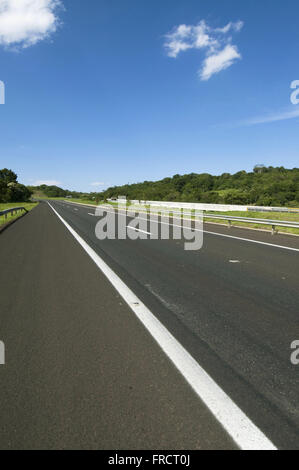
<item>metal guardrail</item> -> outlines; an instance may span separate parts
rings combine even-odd
[[[232,211],[246,212],[250,211],[257,212],[270,212],[293,213],[299,213],[299,208],[287,207],[261,206],[246,205],[228,204],[195,203],[172,202],[160,201],[145,201],[131,200],[131,204],[147,205],[155,207],[167,207],[179,209],[183,208],[193,210],[215,211],[219,212]],[[123,197],[119,198],[108,199],[108,201],[113,202],[117,202],[121,204],[125,204],[127,200]]]
[[[4,216],[6,220],[7,219],[7,215],[10,214],[14,215],[15,212],[16,214],[20,211],[25,211],[27,214],[28,210],[26,208],[22,207],[14,207],[16,208],[7,209],[3,211],[0,211],[0,216]]]
[[[203,215],[203,219],[213,219],[224,220],[228,222],[229,227],[232,227],[232,222],[238,222],[254,224],[263,225],[267,225],[272,227],[272,235],[277,233],[276,227],[280,227],[295,228],[299,230],[299,222],[266,219],[245,217],[209,214],[205,213]],[[197,211],[186,211],[182,212],[174,210],[169,209],[166,211],[159,208],[152,208],[155,213],[163,215],[164,214],[171,214],[175,215],[175,214],[193,217],[196,216]],[[149,212],[145,210],[140,210],[139,206],[132,206],[131,209],[132,210],[136,209],[136,211],[143,212]]]
[[[208,214],[204,214],[204,218],[226,220],[230,228],[232,226],[232,222],[236,221],[237,222],[257,224],[264,225],[270,225],[272,228],[272,234],[277,233],[276,227],[280,227],[297,228],[299,231],[299,222],[288,221],[278,220],[262,219],[256,218],[242,217],[230,216],[220,215]]]
[[[287,207],[283,208],[279,207],[272,207],[254,206],[248,206],[248,211],[259,212],[272,212],[291,213],[299,213],[299,208],[295,208]]]

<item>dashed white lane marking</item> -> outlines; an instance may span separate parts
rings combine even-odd
[[[53,211],[66,227],[98,267],[108,279],[152,336],[177,369],[193,389],[198,396],[206,405],[218,421],[239,447],[243,450],[277,450],[274,445],[265,435],[230,398],[193,358],[186,350],[171,334],[154,315],[103,260],[77,233],[59,214],[52,206],[48,203]]]
[[[240,263],[240,261],[238,260],[229,260],[229,263],[236,264]]]
[[[149,235],[151,235],[151,233],[134,227],[128,225],[127,228],[135,231],[143,233]]]

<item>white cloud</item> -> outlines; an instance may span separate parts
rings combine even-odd
[[[226,69],[232,65],[237,59],[241,59],[241,56],[236,46],[227,45],[224,49],[218,52],[207,57],[204,62],[202,70],[200,72],[200,76],[202,80],[207,80],[213,75],[221,71]]]
[[[169,50],[169,54],[168,52],[169,57],[176,58],[178,54],[182,51],[185,51],[192,48],[192,46],[186,42],[179,40],[173,40],[168,43]]]
[[[210,32],[211,31],[209,27],[205,22],[206,21],[201,21],[197,26],[193,27],[194,35],[194,47],[198,49],[207,48],[205,47],[212,49],[218,45],[218,40],[211,35]]]
[[[231,66],[236,60],[241,59],[241,55],[238,50],[237,46],[231,44],[231,37],[227,33],[239,32],[243,27],[244,23],[241,21],[235,22],[231,22],[222,28],[213,28],[208,25],[203,19],[196,25],[188,25],[182,24],[176,27],[169,33],[165,36],[166,40],[164,45],[168,56],[175,59],[180,53],[190,49],[201,50],[205,53],[203,64],[200,71],[200,76],[202,80],[207,80],[213,75]]]
[[[52,186],[58,186],[62,183],[61,182],[54,180],[38,180],[32,185],[35,186],[39,186],[43,185]]]
[[[212,47],[216,45],[215,39],[214,39],[209,35],[210,31],[209,27],[203,19],[198,25],[187,25],[183,24],[175,27],[173,31],[167,34],[166,37],[165,47],[167,51],[168,56],[171,57],[176,58],[180,52],[189,49],[201,49],[207,47]]]
[[[99,182],[94,182],[89,185],[96,187],[99,186],[107,186],[108,184],[109,183]]]
[[[238,22],[231,24],[233,25],[233,29],[237,32],[241,31],[242,27],[243,29],[244,23],[243,21],[238,21]]]
[[[216,28],[215,31],[221,33],[226,34],[230,31],[232,30],[238,32],[243,28],[244,24],[244,22],[243,21],[239,21],[235,23],[232,22],[228,23],[225,27],[221,28]]]
[[[287,120],[292,119],[299,117],[299,107],[296,107],[298,108],[285,110],[279,112],[253,118],[240,122],[239,125],[255,125],[275,122]]]
[[[31,46],[46,38],[52,33],[56,31],[59,21],[57,14],[57,8],[62,5],[61,0],[0,0],[0,45],[7,47],[19,49]]]

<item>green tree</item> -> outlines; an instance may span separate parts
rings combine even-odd
[[[11,202],[26,202],[31,197],[32,191],[28,188],[26,186],[22,185],[17,182],[17,175],[12,170],[4,169],[0,170],[0,202],[8,203]]]

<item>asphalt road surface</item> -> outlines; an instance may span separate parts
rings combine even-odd
[[[195,449],[233,449],[238,447],[173,365],[109,282],[45,202],[0,236],[0,279],[1,293],[0,338],[6,345],[6,365],[0,367],[0,397],[2,408],[0,424],[0,448]],[[184,251],[184,240],[98,240],[95,235],[95,227],[98,221],[92,208],[60,202],[51,202],[52,206],[61,216],[114,271],[255,425],[280,449],[299,449],[299,367],[291,364],[291,342],[299,339],[299,238],[240,229],[230,229],[210,224],[205,226],[204,245],[200,251]],[[253,243],[248,240],[272,244]],[[298,249],[286,250],[283,246]]]

